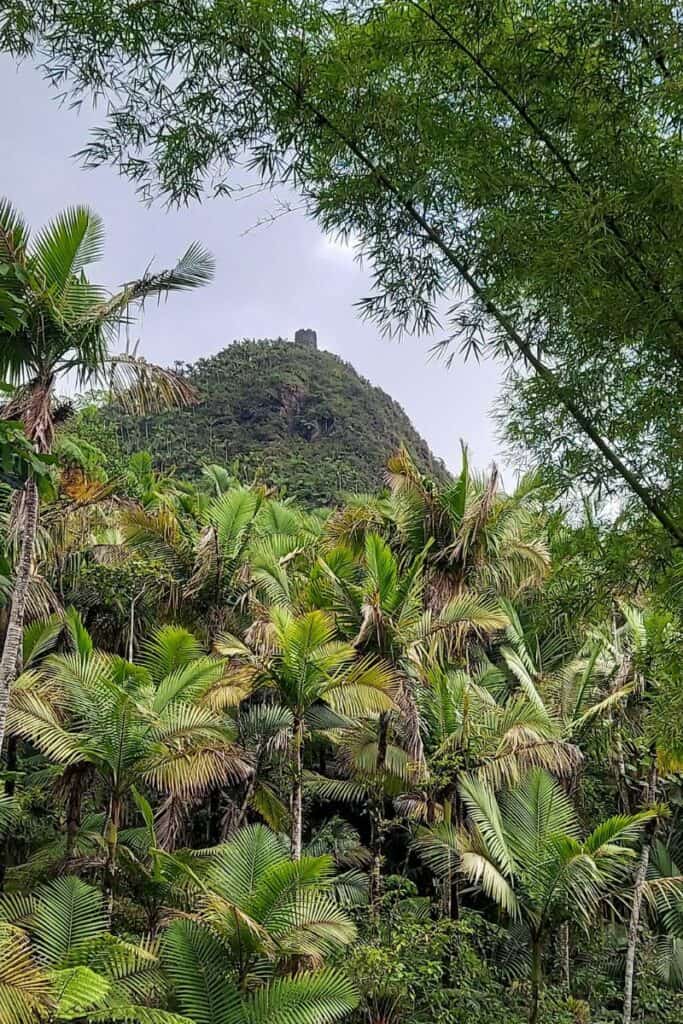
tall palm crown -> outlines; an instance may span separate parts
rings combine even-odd
[[[277,699],[292,715],[291,742],[291,837],[293,854],[297,859],[302,853],[302,751],[305,729],[320,727],[322,714],[324,729],[347,724],[346,716],[381,713],[392,709],[393,674],[390,667],[372,657],[359,658],[353,644],[337,639],[337,628],[333,615],[317,609],[297,616],[285,608],[277,606],[271,609],[270,621],[262,631],[262,635],[249,644],[227,633],[217,639],[216,648],[222,654],[239,659],[261,685],[275,691]]]
[[[358,1002],[353,985],[342,971],[324,966],[327,958],[343,949],[355,937],[355,927],[349,915],[336,902],[333,889],[333,857],[304,855],[299,861],[291,861],[285,840],[258,824],[243,828],[232,842],[206,851],[193,862],[193,879],[200,907],[193,919],[173,922],[162,940],[162,959],[173,983],[181,1011],[199,1024],[277,1024],[295,1020],[301,1024],[329,1024],[348,1013]]]
[[[529,588],[540,584],[549,569],[550,559],[544,536],[537,481],[531,477],[521,482],[510,496],[502,491],[498,473],[495,467],[487,477],[474,473],[469,466],[467,449],[463,448],[461,472],[455,481],[445,486],[421,475],[407,453],[400,450],[388,463],[388,480],[392,494],[392,516],[403,544],[416,553],[431,542],[427,563],[428,587],[426,597],[429,608],[438,609],[455,595],[468,591],[515,598]]]
[[[224,660],[205,656],[195,638],[184,630],[168,626],[157,631],[146,647],[141,664],[134,665],[93,649],[91,639],[75,620],[76,651],[47,658],[38,671],[30,668],[18,679],[13,690],[8,723],[10,731],[31,741],[39,750],[68,773],[88,771],[102,787],[108,805],[106,832],[109,874],[115,873],[118,835],[132,788],[141,780],[168,798],[186,801],[205,793],[211,786],[248,777],[252,769],[235,743],[237,736],[234,722],[224,714],[224,709],[237,703],[244,694],[241,688],[236,696],[232,677],[226,678],[229,667]]]
[[[101,220],[85,206],[65,210],[31,240],[26,224],[8,201],[0,199],[0,382],[14,389],[11,399],[0,409],[0,419],[22,419],[29,439],[42,454],[52,451],[56,421],[55,390],[60,380],[72,373],[80,387],[104,384],[132,407],[142,411],[190,403],[195,394],[183,379],[129,354],[112,357],[108,348],[120,325],[129,322],[130,310],[152,295],[161,296],[175,290],[187,290],[207,283],[213,276],[213,258],[196,243],[191,246],[173,269],[143,276],[112,295],[88,280],[84,270],[102,256],[104,236]],[[9,688],[17,673],[26,600],[38,526],[39,500],[33,476],[24,483],[19,509],[21,544],[15,572],[11,612],[0,662],[0,747],[3,739]]]
[[[515,692],[509,695],[497,693],[489,677],[497,679],[497,672],[484,666],[472,673],[426,660],[420,671],[417,698],[423,732],[428,772],[423,780],[424,793],[411,793],[402,803],[408,816],[427,821],[451,820],[454,801],[456,814],[464,812],[462,803],[458,798],[458,781],[469,772],[495,788],[516,783],[532,769],[543,768],[561,777],[569,777],[582,758],[578,749],[565,740],[561,724],[537,693]]]
[[[587,928],[605,895],[622,883],[634,854],[631,847],[653,813],[613,817],[601,823],[582,841],[577,815],[570,801],[558,783],[543,770],[535,770],[519,785],[497,797],[489,786],[474,779],[464,779],[459,786],[470,825],[457,830],[446,824],[422,833],[416,844],[426,862],[439,874],[445,875],[455,868],[493,900],[512,921],[518,923],[531,951],[531,989],[530,1022],[537,1024],[543,977],[543,947],[555,927],[569,920]]]
[[[52,406],[55,386],[61,377],[73,372],[80,387],[104,384],[125,391],[144,407],[171,402],[185,404],[193,397],[188,385],[172,373],[155,368],[130,355],[112,357],[109,348],[119,326],[129,322],[130,310],[151,296],[197,287],[212,280],[214,266],[212,258],[195,242],[173,268],[126,284],[114,295],[88,280],[84,270],[102,257],[105,231],[98,215],[83,206],[64,210],[32,239],[22,218],[5,199],[0,203],[0,264],[4,270],[0,283],[0,379],[19,388],[3,414],[24,420],[30,438],[43,450],[50,450],[54,433],[54,410]]]

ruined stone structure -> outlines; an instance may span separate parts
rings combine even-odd
[[[317,349],[317,335],[314,329],[297,329],[295,333],[294,343],[299,346],[308,348]]]

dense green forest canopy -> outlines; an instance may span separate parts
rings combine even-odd
[[[420,468],[446,480],[446,469],[433,457],[399,405],[381,390],[360,377],[350,365],[328,352],[278,339],[239,342],[183,370],[183,375],[198,392],[198,401],[186,409],[135,419],[128,417],[119,421],[121,441],[126,451],[150,450],[157,466],[165,470],[175,466],[184,477],[198,477],[202,464],[219,462],[229,466],[237,461],[242,478],[257,477],[313,505],[328,504],[345,491],[372,492],[382,487],[386,460],[395,450],[405,445]]]
[[[242,483],[224,466],[207,464],[194,480],[154,469],[150,452],[123,453],[116,435],[99,411],[88,406],[57,429],[29,582],[20,672],[10,691],[0,822],[2,851],[0,1018],[9,1024],[38,1020],[200,1024],[249,1022],[416,1021],[464,1024],[610,1022],[621,1018],[627,958],[635,964],[635,1011],[674,1024],[683,1012],[683,821],[679,769],[683,752],[680,651],[683,634],[676,588],[640,554],[648,580],[626,579],[618,555],[638,540],[590,522],[572,527],[542,479],[529,477],[505,495],[496,474],[481,475],[464,459],[456,480],[427,477],[401,449],[387,461],[387,487],[320,511],[282,496],[261,482]],[[4,534],[10,573],[17,542],[8,508]]]
[[[355,241],[372,266],[375,289],[362,308],[386,330],[431,329],[472,356],[489,350],[506,368],[501,430],[531,470],[506,492],[495,467],[478,473],[465,450],[454,478],[437,466],[398,408],[333,357],[280,343],[241,343],[189,369],[156,367],[114,344],[144,300],[208,284],[214,260],[195,242],[169,271],[148,271],[112,295],[89,276],[103,249],[102,224],[92,211],[77,206],[33,234],[11,203],[0,201],[0,788],[0,1024],[610,1024],[680,1024],[683,1014],[683,520],[681,516],[681,12],[671,0],[581,4],[519,0],[13,0],[0,11],[0,47],[36,58],[71,98],[106,97],[105,122],[84,151],[88,163],[113,162],[148,197],[179,202],[232,193],[240,168],[297,189],[323,228]],[[75,378],[83,397],[60,401],[60,386]]]

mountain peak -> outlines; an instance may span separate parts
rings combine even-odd
[[[346,491],[372,492],[382,486],[388,457],[404,444],[421,470],[442,478],[448,475],[442,463],[435,459],[399,404],[333,353],[317,349],[316,332],[307,327],[296,332],[294,344],[283,339],[243,340],[189,366],[183,371],[202,397],[196,406],[122,423],[124,442],[128,450],[148,449],[161,469],[175,468],[185,476],[198,476],[204,463],[238,464],[240,475],[273,484],[311,505],[332,504]]]

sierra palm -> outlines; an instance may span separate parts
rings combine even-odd
[[[382,657],[392,667],[397,683],[396,709],[381,715],[376,728],[363,724],[344,745],[355,752],[347,759],[356,787],[362,782],[371,819],[372,880],[372,904],[375,908],[380,894],[384,806],[387,798],[401,792],[410,778],[413,784],[428,783],[419,702],[416,698],[416,668],[427,650],[438,648],[460,656],[465,647],[501,629],[508,620],[494,599],[471,594],[455,596],[437,612],[424,611],[424,566],[432,544],[430,539],[416,556],[401,555],[381,536],[372,530],[366,532],[362,549],[358,554],[351,546],[337,545],[319,558],[311,583],[311,595],[334,610],[337,621],[361,652]],[[400,788],[396,787],[397,750],[403,750],[408,769],[400,775]],[[393,752],[393,766],[386,765],[390,745]],[[370,751],[375,751],[375,766],[369,764]]]
[[[333,616],[321,610],[315,610],[296,616],[285,607],[274,606],[265,629],[248,643],[228,634],[217,637],[216,648],[219,653],[236,659],[253,672],[255,682],[275,692],[279,704],[291,712],[290,751],[291,791],[290,798],[292,855],[298,860],[302,847],[302,803],[303,747],[305,731],[319,723],[321,713],[327,712],[325,727],[348,724],[348,718],[334,716],[334,712],[353,717],[384,712],[393,707],[393,677],[390,667],[373,657],[359,657],[352,643],[337,639],[337,629]]]
[[[476,779],[464,779],[459,788],[467,812],[468,826],[457,829],[446,825],[421,833],[415,845],[426,862],[441,876],[455,869],[480,888],[526,936],[530,952],[530,1024],[537,1024],[544,977],[544,946],[555,928],[570,920],[586,928],[596,919],[602,899],[623,883],[634,854],[631,847],[652,815],[649,811],[633,816],[618,815],[599,824],[585,839],[581,840],[577,815],[560,785],[540,769],[498,798],[490,787]]]
[[[542,768],[562,777],[569,776],[582,758],[577,748],[565,740],[562,723],[544,703],[538,693],[497,693],[489,678],[490,672],[485,664],[469,673],[449,665],[445,667],[437,660],[426,659],[419,667],[417,695],[424,735],[428,782],[423,800],[417,795],[406,796],[406,806],[412,816],[423,821],[451,821],[454,801],[458,809],[458,783],[465,775],[472,774],[495,789],[516,784],[532,769]]]
[[[258,1024],[273,1024],[290,1020],[302,1024],[328,1024],[352,1010],[358,1000],[354,988],[341,971],[325,967],[325,960],[353,940],[356,930],[348,914],[339,906],[334,897],[334,868],[332,856],[304,856],[292,862],[286,841],[262,825],[245,826],[228,844],[208,850],[194,860],[191,871],[197,910],[194,920],[180,920],[170,925],[163,942],[162,959],[174,985],[179,1008],[199,1024],[238,1024],[246,1019]]]
[[[498,473],[495,467],[487,477],[470,469],[467,449],[463,446],[461,473],[452,483],[440,484],[420,474],[407,452],[403,449],[389,460],[387,475],[392,494],[392,516],[402,543],[411,551],[418,552],[431,542],[426,568],[426,599],[428,608],[438,610],[454,596],[466,592],[512,598],[539,585],[547,574],[550,564],[540,503],[538,481],[531,477],[522,480],[514,492],[508,495],[502,491]]]
[[[112,295],[88,280],[84,271],[102,256],[104,235],[101,220],[85,206],[66,209],[31,239],[23,219],[7,200],[0,201],[0,339],[0,382],[15,389],[0,413],[2,418],[22,420],[28,437],[39,453],[49,453],[53,447],[56,424],[56,388],[70,376],[81,386],[103,386],[122,397],[128,406],[142,411],[190,403],[195,393],[181,377],[145,362],[134,354],[110,355],[110,344],[119,325],[130,322],[131,310],[149,298],[206,284],[213,275],[213,259],[198,245],[193,243],[173,269],[145,275]],[[38,523],[39,501],[35,478],[31,475],[19,493],[18,508],[22,538],[14,576],[13,599],[0,665],[0,745],[3,739],[9,688],[16,674],[27,590]]]
[[[236,733],[233,721],[223,712],[243,695],[235,696],[233,678],[226,679],[228,667],[223,660],[204,656],[195,638],[183,630],[168,626],[158,631],[146,649],[142,664],[136,665],[96,650],[80,624],[75,651],[46,658],[39,672],[27,671],[17,680],[10,707],[9,726],[12,732],[32,742],[45,756],[71,774],[91,770],[102,789],[105,805],[106,879],[111,892],[117,867],[119,832],[132,788],[141,781],[167,798],[187,800],[207,791],[208,787],[245,778],[252,769],[235,743]]]
[[[49,1024],[81,1020],[125,1021],[131,1024],[190,1024],[186,1018],[153,1006],[164,995],[160,980],[160,961],[154,944],[125,941],[108,932],[105,902],[100,891],[76,877],[66,876],[51,881],[31,894],[6,896],[0,899],[0,949],[2,953],[0,972],[0,1017],[4,1024],[26,1024],[41,1020]]]
[[[416,775],[422,776],[422,772],[409,757],[406,748],[409,744],[410,725],[401,732],[402,715],[385,712],[377,718],[365,719],[339,732],[337,753],[332,777],[310,773],[306,781],[306,789],[318,799],[353,806],[369,818],[370,882],[370,911],[373,917],[377,916],[382,887],[382,865],[385,833],[387,829],[386,808],[391,799],[396,801],[415,784]]]
[[[413,647],[423,639],[425,634],[422,597],[422,571],[424,552],[403,565],[388,543],[376,532],[367,532],[361,554],[357,557],[350,547],[337,546],[320,558],[311,580],[310,597],[318,606],[326,607],[333,611],[339,627],[361,653],[382,658],[393,667],[396,679],[401,682],[397,697],[403,715],[411,730],[411,754],[418,765],[423,760],[415,705],[406,669]],[[388,729],[388,718],[386,714],[381,718],[378,751],[378,771],[382,770],[383,753]]]

